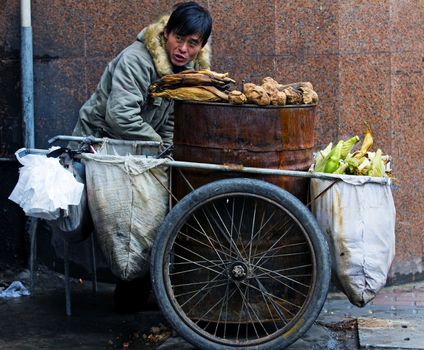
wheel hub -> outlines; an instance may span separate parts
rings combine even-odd
[[[229,273],[230,277],[234,280],[242,280],[246,278],[248,270],[246,264],[245,264],[242,262],[236,262],[232,264],[229,269]]]

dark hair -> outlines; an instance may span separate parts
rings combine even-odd
[[[195,34],[199,34],[202,40],[202,46],[206,45],[212,29],[212,19],[208,11],[195,2],[177,3],[166,25],[166,30],[168,33],[173,32],[178,35],[183,36]]]

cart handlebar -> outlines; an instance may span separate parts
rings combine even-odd
[[[110,144],[120,145],[131,144],[139,144],[145,146],[156,146],[158,147],[161,143],[157,141],[150,141],[128,140],[124,140],[105,138],[97,138],[93,136],[82,136],[84,137],[79,136],[61,135],[57,135],[48,140],[49,144],[59,141],[71,141],[82,142],[87,144],[91,144],[102,143],[107,141]]]

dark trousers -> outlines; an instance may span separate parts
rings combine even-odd
[[[129,281],[118,281],[115,288],[114,295],[114,305],[115,311],[128,313],[129,312],[134,312],[146,310],[148,307],[148,301],[151,290],[151,285],[150,274],[147,274],[146,276]]]

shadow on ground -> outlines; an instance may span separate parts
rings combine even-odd
[[[12,299],[0,299],[0,348],[13,350],[68,349],[90,350],[103,349],[137,349],[184,350],[195,349],[167,327],[166,321],[156,304],[152,294],[145,311],[129,314],[118,314],[113,309],[113,295],[114,285],[99,283],[97,293],[93,294],[91,282],[72,279],[72,316],[65,316],[65,297],[63,276],[41,266],[37,274],[35,294]],[[353,350],[358,349],[357,323],[355,318],[336,319],[323,317],[318,319],[308,332],[288,349],[329,349],[333,350],[346,349]],[[21,281],[28,288],[30,284],[28,270],[21,271],[5,270],[0,276],[0,284],[3,288],[15,280]]]

